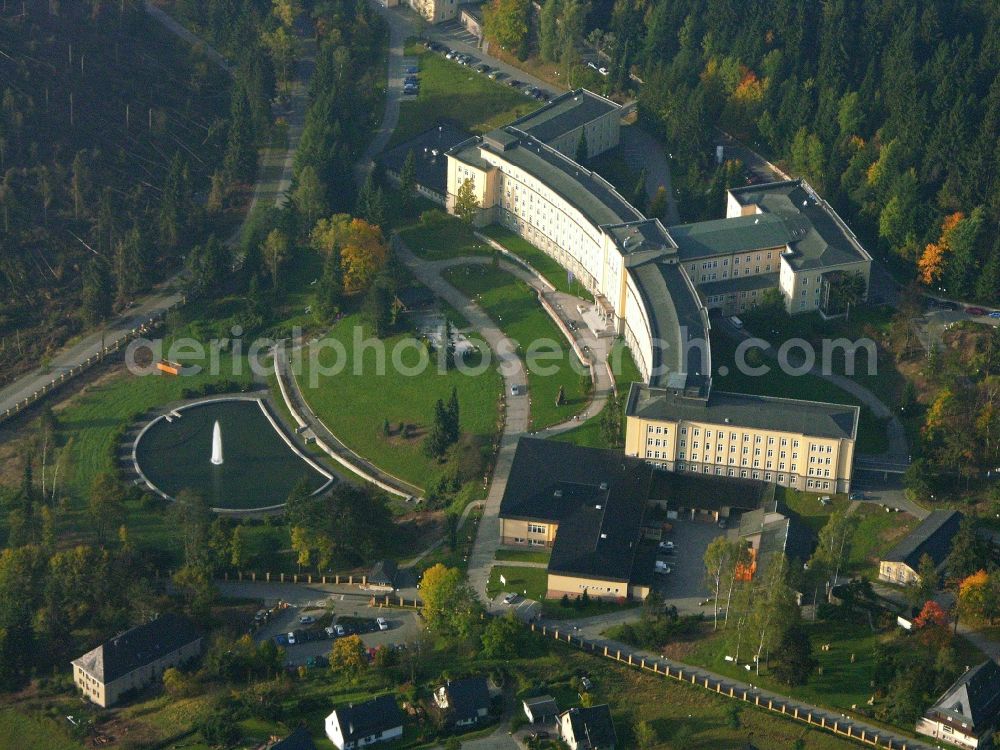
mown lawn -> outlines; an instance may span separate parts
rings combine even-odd
[[[534,568],[511,566],[495,565],[491,570],[490,576],[487,586],[487,594],[492,597],[502,592],[513,592],[537,601],[543,601],[547,592],[547,571],[543,568]],[[505,584],[500,581],[501,574],[506,579]]]
[[[820,499],[823,495],[801,491],[788,487],[776,486],[776,498],[783,502],[807,525],[816,533],[826,524],[833,512],[842,510],[849,504],[845,495],[830,495],[831,499],[830,503],[826,505],[820,504]]]
[[[747,364],[754,366],[762,365],[770,368],[769,372],[761,376],[754,376],[740,371],[736,364],[736,342],[727,335],[718,333],[711,338],[713,377],[713,388],[717,390],[854,405],[861,405],[854,397],[822,378],[810,375],[796,376],[782,372],[777,363],[758,354],[762,359],[758,362],[752,359],[752,351],[747,353]],[[888,447],[885,425],[881,420],[875,418],[867,407],[862,406],[856,448],[859,453],[883,453]],[[719,371],[723,366],[729,371],[724,375]]]
[[[527,284],[501,269],[490,266],[460,266],[446,270],[444,275],[447,280],[479,304],[515,344],[522,359],[532,350],[533,343],[545,341],[547,345],[534,344],[541,355],[536,368],[528,367],[528,396],[531,400],[530,429],[534,431],[564,421],[580,410],[587,402],[590,385],[589,377],[561,332],[538,302],[535,292]],[[560,386],[564,392],[564,404],[556,404]]]
[[[537,550],[527,549],[523,550],[505,549],[498,549],[495,554],[495,559],[501,561],[512,561],[536,563],[548,563],[551,556],[551,550]]]
[[[740,666],[725,660],[724,656],[733,654],[732,634],[721,632],[710,634],[695,643],[694,648],[683,656],[683,661],[710,669],[726,676],[746,681],[791,697],[842,711],[850,711],[852,705],[863,706],[871,696],[870,682],[874,678],[875,666],[874,649],[882,636],[871,631],[866,622],[828,622],[802,623],[813,647],[813,655],[822,669],[822,675],[818,670],[811,675],[806,685],[791,687],[782,684],[763,671],[759,677],[753,671],[747,672],[743,666],[752,658],[752,648],[744,641]],[[830,651],[820,650],[824,644],[830,644]]]
[[[425,356],[422,343],[408,333],[399,333],[379,343],[355,349],[355,340],[364,341],[369,335],[358,314],[342,318],[304,357],[298,383],[306,401],[332,432],[349,447],[384,470],[420,487],[425,487],[439,472],[438,462],[423,454],[424,437],[432,423],[435,403],[439,398],[447,403],[453,388],[457,388],[462,432],[488,443],[496,431],[502,380],[493,365],[473,377],[454,367],[439,370],[437,358],[423,359],[427,364],[421,370],[420,363]],[[331,348],[335,342],[344,348],[343,366],[337,374],[323,374],[322,368],[333,368],[340,355]],[[484,342],[472,338],[482,352],[489,352]],[[401,423],[409,426],[409,435],[404,437],[400,430]],[[385,420],[390,424],[389,436],[383,433]],[[469,365],[474,367],[479,357],[469,359]],[[384,346],[384,357],[377,351]]]
[[[389,144],[390,148],[443,121],[478,134],[508,123],[538,108],[539,103],[507,85],[490,79],[471,68],[446,60],[443,55],[428,51],[424,46],[411,41],[406,48],[406,55],[418,57],[420,88],[418,96],[406,96],[402,99],[400,119]]]
[[[576,278],[570,281],[568,271],[543,251],[510,230],[497,224],[483,227],[480,232],[497,242],[512,253],[525,261],[558,290],[590,301],[594,298]]]
[[[865,575],[873,580],[877,577],[879,558],[918,525],[919,521],[907,513],[887,513],[879,504],[863,503],[856,512],[857,524],[848,565],[855,575]]]
[[[21,711],[10,709],[0,710],[0,737],[4,738],[0,742],[4,747],[15,748],[45,748],[45,750],[77,750],[84,747],[83,743],[72,739],[64,729],[70,725],[62,716],[59,721],[36,714],[29,715]]]
[[[459,219],[435,210],[430,212],[432,220],[418,222],[400,231],[400,237],[415,255],[430,261],[472,256],[491,256],[493,252],[489,245],[477,238],[470,227]]]

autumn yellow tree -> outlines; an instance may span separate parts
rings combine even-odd
[[[1000,584],[996,576],[991,576],[984,570],[980,570],[963,579],[959,585],[959,604],[962,614],[980,620],[993,621],[1000,616]]]
[[[347,675],[352,679],[358,677],[367,665],[364,645],[359,635],[350,635],[337,640],[332,647],[329,658],[331,670]]]
[[[964,215],[961,211],[947,215],[943,220],[939,241],[927,244],[917,263],[920,279],[924,284],[931,285],[940,279],[944,271],[947,254],[950,250],[950,241],[951,235],[955,228],[964,219]]]
[[[361,219],[353,218],[346,214],[336,214],[330,218],[319,220],[310,234],[310,245],[321,253],[330,253],[335,248],[339,249],[343,279],[343,286],[345,294],[355,294],[367,290],[386,263],[389,250],[380,228]]]

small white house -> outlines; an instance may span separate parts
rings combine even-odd
[[[403,733],[403,716],[394,698],[390,695],[385,695],[378,698],[358,704],[352,704],[334,710],[326,719],[325,724],[326,734],[338,750],[352,750],[399,738]]]
[[[1000,667],[991,659],[967,671],[928,709],[914,727],[918,733],[930,736],[970,750],[989,746],[1000,718]]]
[[[607,704],[585,708],[573,708],[559,715],[559,736],[571,750],[616,750],[617,739],[609,707]]]
[[[555,719],[559,711],[556,700],[551,695],[544,695],[531,698],[528,698],[523,701],[523,710],[528,721],[534,724],[549,722]]]

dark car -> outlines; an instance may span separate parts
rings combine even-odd
[[[987,315],[988,311],[981,307],[967,307],[965,310],[966,314],[973,316],[983,316]]]
[[[524,82],[517,79],[512,79],[507,84],[513,88],[520,88],[524,86]]]
[[[407,66],[404,71],[407,74],[414,74],[418,73],[418,68],[415,66]]]

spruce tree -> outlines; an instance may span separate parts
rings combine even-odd
[[[424,452],[430,457],[439,458],[443,456],[449,446],[448,433],[448,425],[449,417],[443,401],[439,398],[435,405],[433,420],[424,442]]]
[[[331,322],[339,312],[343,297],[343,282],[339,247],[335,245],[324,260],[323,272],[318,285],[314,307],[317,317],[324,322]]]
[[[460,408],[457,393],[457,387],[453,386],[447,409],[447,436],[449,444],[453,444],[458,441],[460,434]]]
[[[86,322],[91,325],[96,324],[105,319],[111,314],[113,294],[112,285],[104,260],[95,257],[91,259],[85,268],[83,278],[82,303],[82,311]]]
[[[589,149],[585,129],[581,128],[580,136],[576,148],[575,159],[578,164],[586,165],[589,157]]]
[[[411,208],[413,203],[414,194],[416,187],[416,168],[414,151],[411,148],[408,152],[400,173],[400,188],[401,203],[404,210],[408,212]]]
[[[255,180],[257,169],[257,154],[252,120],[246,94],[242,87],[238,87],[233,94],[227,145],[224,161],[224,169],[232,181],[249,184]]]

